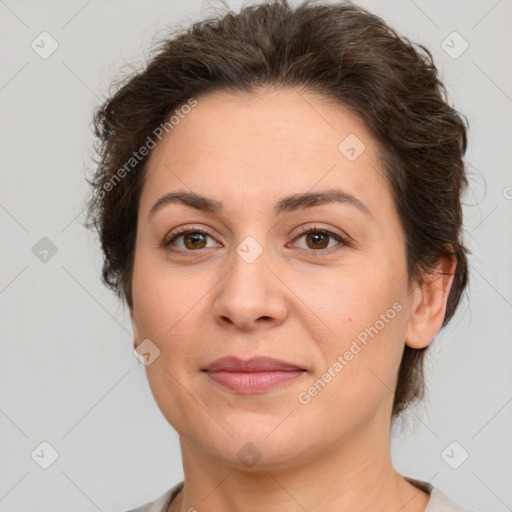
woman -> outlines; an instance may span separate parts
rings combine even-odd
[[[391,462],[389,441],[391,422],[423,395],[422,357],[436,334],[453,316],[468,279],[466,251],[461,241],[462,216],[460,198],[467,183],[463,158],[466,148],[466,127],[459,114],[448,104],[429,51],[398,35],[378,17],[352,4],[313,5],[307,1],[295,8],[280,0],[194,24],[189,30],[163,42],[145,70],[128,79],[95,115],[99,167],[91,180],[90,224],[98,229],[104,253],[103,279],[130,307],[135,351],[145,365],[151,390],[163,415],[179,434],[185,480],[136,511],[273,511],[304,510],[434,512],[464,510],[430,484],[397,473]]]

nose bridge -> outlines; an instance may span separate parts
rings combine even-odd
[[[236,286],[240,286],[245,293],[241,296],[247,295],[248,298],[269,293],[269,271],[267,267],[270,264],[269,259],[269,251],[264,241],[260,243],[254,236],[249,235],[240,242],[236,247],[231,261],[232,267],[232,278]]]
[[[272,265],[269,257],[271,252],[265,245],[263,238],[264,234],[259,235],[248,235],[235,247],[229,258],[229,271],[221,281],[214,309],[217,320],[228,320],[244,329],[254,327],[259,319],[281,323],[286,315],[286,306],[280,283],[272,271],[267,267]]]

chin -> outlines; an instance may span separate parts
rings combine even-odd
[[[311,439],[316,444],[314,439],[302,432],[298,432],[293,423],[293,418],[289,417],[283,421],[286,415],[278,419],[261,416],[259,421],[254,413],[248,416],[240,417],[238,422],[234,421],[225,424],[232,436],[225,432],[221,435],[210,438],[203,436],[199,443],[203,450],[220,459],[227,465],[233,468],[256,472],[266,470],[291,467],[296,463],[298,459],[305,458],[310,448],[314,453],[314,446],[309,447],[303,443],[296,442],[300,439]],[[292,424],[286,424],[291,419]]]

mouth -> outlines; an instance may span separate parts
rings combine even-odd
[[[277,359],[266,357],[260,357],[243,360],[233,357],[225,357],[215,361],[203,370],[211,381],[225,389],[238,393],[247,394],[251,394],[260,393],[286,384],[298,378],[307,373],[307,370],[294,364]]]

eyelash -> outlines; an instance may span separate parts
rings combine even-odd
[[[350,246],[348,239],[329,230],[315,226],[311,226],[306,228],[302,228],[297,239],[310,233],[320,233],[328,236],[339,242],[339,246]],[[165,248],[170,248],[173,242],[181,236],[188,234],[194,234],[198,233],[213,238],[207,231],[199,228],[186,228],[178,229],[178,230],[170,234],[163,240],[162,245]],[[326,254],[330,254],[334,248],[336,253],[340,249],[337,246],[326,249],[314,249],[304,250],[308,255],[319,256]],[[174,252],[191,253],[201,251],[201,249],[193,250],[169,249]]]

